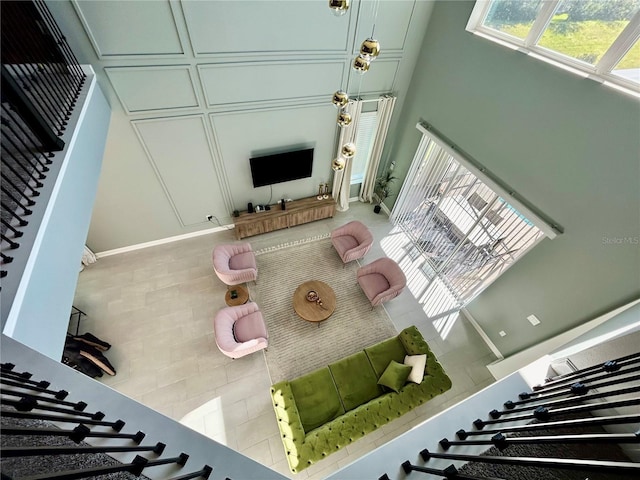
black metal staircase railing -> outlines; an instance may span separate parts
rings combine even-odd
[[[0,188],[1,208],[1,262],[0,277],[7,277],[12,268],[18,269],[14,262],[16,254],[11,252],[29,245],[34,239],[22,236],[26,228],[38,216],[32,216],[36,202],[46,182],[53,182],[55,176],[51,166],[56,152],[64,149],[63,137],[86,80],[86,76],[43,0],[27,1],[1,1],[1,40],[0,44],[1,72],[0,144],[1,150]]]
[[[16,372],[13,363],[0,364],[0,381],[3,385],[1,392],[3,425],[1,430],[4,445],[0,452],[3,479],[76,479],[123,472],[139,477],[153,467],[172,464],[179,468],[185,467],[190,456],[185,452],[173,457],[162,458],[166,445],[160,442],[153,445],[141,445],[146,435],[142,432],[128,433],[122,431],[126,425],[123,420],[105,421],[103,412],[84,412],[88,405],[84,402],[71,402],[64,400],[68,395],[68,391],[51,389],[48,381],[33,381],[29,372]],[[63,464],[59,472],[48,469],[46,474],[37,473],[17,476],[12,475],[12,465],[7,464],[8,459],[15,461],[25,459],[20,470],[24,471],[24,463],[35,457],[58,458],[64,455],[81,455],[85,458],[93,456],[83,469],[79,462],[74,462],[71,469]],[[177,476],[171,480],[199,478],[208,479],[214,468],[205,464],[201,469]],[[117,453],[137,453],[130,462],[121,463],[109,456],[109,462],[101,465],[96,456]],[[93,438],[120,441],[124,444],[94,446],[84,442]],[[40,444],[8,445],[12,440],[26,437],[40,439]],[[52,437],[64,437],[70,440],[71,445],[52,445],[48,443]],[[55,423],[66,423],[77,424],[74,428],[58,428]],[[13,425],[11,419],[31,422],[27,425]],[[111,430],[92,431],[91,427],[106,427]],[[138,454],[144,452],[152,454],[154,458],[147,458]],[[54,411],[62,415],[51,415],[48,411]],[[57,407],[50,404],[63,406],[68,408]]]
[[[609,410],[640,405],[640,375],[634,374],[639,370],[640,352],[546,380],[545,384],[535,386],[532,391],[520,393],[518,401],[506,401],[502,411],[492,410],[488,415],[490,419],[478,419],[473,422],[474,429],[456,431],[456,440],[444,438],[440,441],[437,450],[422,449],[419,454],[425,465],[415,465],[407,460],[400,465],[404,473],[418,472],[447,479],[467,479],[472,480],[506,478],[515,480],[519,478],[549,478],[553,471],[575,472],[580,479],[590,475],[601,476],[595,478],[640,478],[640,464],[629,459],[618,446],[626,444],[640,444],[640,413],[612,414]],[[459,453],[455,450],[471,446],[485,446],[490,449],[479,454]],[[610,425],[625,425],[626,433],[608,433],[600,427]],[[431,459],[443,459],[457,462],[443,467],[428,464]],[[572,444],[578,447],[565,455]],[[379,480],[388,480],[389,476],[385,473]],[[604,452],[605,447],[616,448],[610,452]],[[603,416],[591,416],[598,410]],[[487,467],[474,469],[473,464]],[[553,448],[547,452],[540,449]]]

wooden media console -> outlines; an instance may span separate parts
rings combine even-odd
[[[280,204],[271,205],[269,210],[251,213],[243,211],[234,220],[236,238],[240,239],[311,222],[331,217],[335,214],[335,202],[333,198],[318,200],[316,196],[285,202],[286,210],[281,210]]]

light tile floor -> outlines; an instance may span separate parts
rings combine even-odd
[[[229,230],[103,258],[80,273],[74,305],[89,315],[82,321],[81,332],[88,331],[114,345],[106,354],[117,370],[117,376],[99,379],[106,385],[178,421],[195,410],[185,421],[216,440],[289,477],[294,477],[288,469],[269,395],[269,380],[263,354],[257,353],[234,361],[220,353],[215,344],[212,325],[213,313],[223,307],[226,288],[216,277],[211,266],[211,251],[215,244],[235,241],[233,231]],[[452,380],[452,389],[296,475],[295,478],[320,479],[403,433],[431,416],[489,385],[494,380],[485,366],[496,359],[471,325],[459,316],[444,339],[439,332],[439,327],[428,320],[417,300],[407,290],[385,306],[398,331],[415,323]],[[387,215],[374,213],[370,204],[352,203],[348,212],[338,212],[334,218],[246,239],[257,249],[326,233],[352,219],[359,219],[368,225],[375,238],[374,246],[364,260],[365,264],[384,255],[381,242],[391,229]]]

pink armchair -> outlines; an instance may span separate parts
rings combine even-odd
[[[257,266],[255,256],[249,243],[218,245],[214,247],[212,255],[213,266],[215,272],[222,282],[228,285],[236,285],[257,279]]]
[[[222,308],[214,318],[214,331],[216,343],[221,352],[227,356],[236,359],[268,347],[268,335],[263,316],[256,303],[250,302],[244,305]]]
[[[400,294],[406,285],[406,277],[396,262],[388,258],[384,257],[377,260],[358,269],[357,274],[357,280],[363,291],[374,307],[394,298]]]
[[[331,233],[331,239],[334,247],[344,263],[348,263],[354,260],[364,257],[373,244],[373,236],[367,227],[362,223],[358,221],[352,221],[344,225],[335,229]]]

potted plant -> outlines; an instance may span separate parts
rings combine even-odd
[[[389,169],[384,175],[380,176],[376,179],[375,188],[375,192],[378,199],[377,203],[374,207],[374,212],[379,213],[381,209],[381,203],[389,196],[393,193],[390,186],[396,179],[392,174],[392,173]]]

